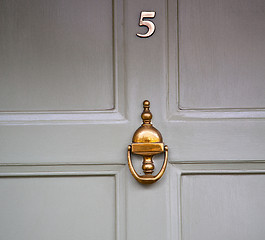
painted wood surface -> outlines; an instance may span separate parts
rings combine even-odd
[[[264,13],[265,9],[265,2],[261,0],[256,0],[252,1],[246,0],[231,1],[227,0],[222,1],[216,0],[179,0],[179,67],[179,103],[181,109],[265,109],[265,87],[264,74],[265,52],[265,17]]]
[[[201,164],[197,163],[191,164],[174,164],[170,166],[170,194],[171,198],[170,202],[171,222],[171,239],[222,239],[226,238],[233,239],[261,239],[264,235],[264,227],[263,229],[265,207],[264,202],[264,182],[265,167],[264,163],[255,163],[229,163],[225,164],[221,163]]]
[[[80,239],[150,239],[158,240],[208,239],[205,224],[215,223],[211,229],[220,228],[220,236],[238,236],[244,238],[243,234],[246,230],[253,239],[262,239],[264,233],[260,228],[264,211],[263,199],[265,142],[265,116],[263,94],[265,70],[260,66],[264,48],[263,44],[251,44],[264,38],[262,21],[264,17],[262,1],[190,1],[174,0],[92,1],[45,1],[38,5],[32,1],[2,1],[4,12],[0,21],[0,29],[6,35],[0,34],[0,48],[4,57],[0,58],[1,91],[0,134],[0,187],[6,196],[0,200],[6,207],[0,218],[5,239],[36,239],[38,232],[43,239],[54,239],[58,236]],[[140,126],[143,99],[150,99],[154,126],[161,131],[164,141],[169,147],[169,165],[163,178],[155,184],[148,186],[139,185],[129,173],[126,164],[126,150],[135,130]],[[156,17],[152,20],[157,27],[153,37],[145,39],[137,38],[136,33],[145,31],[137,25],[142,10],[156,11]],[[254,221],[260,221],[255,226],[240,218],[250,213],[255,212],[250,218]],[[8,221],[13,221],[20,234],[19,238],[11,230]],[[67,237],[63,230],[67,224],[75,227]],[[216,215],[212,222],[207,217],[196,225],[202,216],[210,216],[214,211]],[[26,226],[34,224],[38,227],[31,233],[27,232]],[[30,209],[29,205],[44,214],[42,219]],[[140,170],[141,159],[133,158],[136,168]],[[73,219],[64,218],[59,211],[71,214]],[[227,223],[220,221],[223,214],[230,218]],[[27,215],[32,216],[24,223],[20,219]],[[157,169],[163,157],[155,159]],[[256,203],[250,210],[245,207],[252,202]],[[50,225],[59,220],[58,229]],[[238,91],[231,95],[230,85]],[[82,223],[75,222],[79,212]],[[240,27],[241,21],[245,21],[244,32]],[[98,231],[101,226],[106,226],[106,231]],[[196,33],[200,41],[192,36]],[[49,78],[47,85],[42,82]],[[46,91],[40,92],[41,85]],[[57,27],[64,32],[56,32]],[[236,205],[232,212],[231,204]],[[53,208],[60,202],[58,209]],[[209,49],[205,49],[205,40]],[[223,193],[216,196],[216,191]],[[102,195],[104,202],[99,202]],[[209,35],[202,34],[210,31]]]
[[[59,0],[53,1],[1,1],[0,40],[0,53],[1,57],[0,64],[0,111],[41,111],[64,110],[109,110],[114,108],[114,66],[113,62],[114,56],[114,44],[113,40],[114,34],[112,1],[108,0],[102,1],[63,1]]]
[[[265,220],[265,174],[220,174],[218,175],[184,175],[182,178],[182,194],[181,198],[182,206],[182,220],[183,240],[188,239],[196,239],[199,235],[201,239],[214,239],[219,240],[227,238],[232,240],[241,239],[261,239],[265,234],[264,224]]]
[[[2,240],[15,239],[70,239],[125,239],[125,182],[124,167],[115,165],[69,165],[67,166],[1,166],[0,171],[1,210],[0,225],[0,236]]]

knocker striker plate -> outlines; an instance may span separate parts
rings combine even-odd
[[[150,184],[155,182],[161,178],[165,171],[168,159],[168,147],[164,146],[163,139],[160,132],[155,128],[153,126],[151,122],[152,115],[149,109],[150,107],[150,103],[147,99],[143,103],[144,110],[141,116],[143,121],[142,125],[135,132],[132,140],[132,144],[128,146],[128,155],[127,153],[128,161],[128,165],[131,172],[135,179],[139,182],[145,184]],[[131,157],[132,153],[133,154],[141,155],[143,157],[142,168],[144,172],[144,175],[139,175],[135,170],[132,164]],[[164,162],[161,169],[157,175],[152,175],[155,167],[153,162],[152,157],[157,154],[164,153]]]

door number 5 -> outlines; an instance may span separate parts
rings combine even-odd
[[[147,38],[151,36],[154,33],[155,29],[155,25],[152,21],[148,20],[144,20],[144,18],[154,18],[156,13],[155,11],[151,11],[147,12],[146,11],[142,11],[140,17],[139,26],[146,26],[148,29],[148,31],[144,34],[137,33],[136,35],[139,37],[143,38]]]

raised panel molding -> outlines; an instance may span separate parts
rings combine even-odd
[[[247,175],[245,176],[254,175],[265,175],[265,163],[264,161],[257,163],[244,162],[234,163],[208,163],[199,162],[197,163],[169,164],[170,183],[170,208],[171,230],[171,240],[183,240],[183,217],[182,213],[183,209],[182,197],[183,193],[183,188],[182,184],[183,176],[193,176],[197,175],[204,176],[210,176],[214,175],[221,176],[238,176]]]
[[[124,105],[122,102],[115,110],[95,111],[62,111],[40,112],[20,112],[0,113],[0,125],[50,125],[50,124],[54,125],[59,124],[88,124],[86,123],[92,124],[109,123],[122,122],[126,121],[124,109]]]
[[[180,88],[182,77],[180,73],[180,66],[183,60],[180,54],[181,49],[180,41],[182,33],[179,18],[179,14],[181,10],[180,4],[185,1],[179,0],[168,0],[167,32],[168,42],[168,72],[169,70],[168,79],[168,86],[167,109],[167,116],[168,120],[176,121],[184,119],[194,120],[207,119],[211,120],[218,119],[265,119],[265,106],[251,107],[221,107],[201,107],[201,108],[182,106],[180,96],[182,89]],[[248,4],[253,4],[250,0]],[[199,14],[198,9],[195,11]],[[191,80],[195,80],[194,76]],[[189,65],[184,67],[189,68]],[[209,9],[211,1],[210,1],[209,5]],[[196,41],[194,38],[190,38]]]
[[[115,227],[115,240],[121,240],[126,238],[125,200],[125,170],[123,165],[77,165],[66,165],[62,164],[60,165],[0,165],[0,182],[1,184],[1,179],[6,178],[16,179],[23,178],[44,178],[71,177],[114,177],[115,181],[115,219],[113,220]],[[86,190],[89,192],[89,189]]]
[[[124,20],[123,11],[123,0],[111,0],[113,21],[112,37],[113,41],[112,46],[113,62],[112,70],[113,74],[113,107],[109,107],[92,110],[91,109],[67,110],[51,110],[45,111],[41,110],[17,111],[11,109],[0,111],[0,125],[32,125],[76,124],[113,123],[126,121],[125,100],[125,88],[124,65],[124,39],[123,37],[124,33],[123,24]],[[98,96],[99,99],[105,96]],[[97,99],[94,100],[96,103]],[[100,25],[98,29],[100,30]]]

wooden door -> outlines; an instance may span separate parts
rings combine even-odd
[[[264,1],[172,0],[136,0],[132,1],[114,0],[60,1],[2,0],[0,10],[0,177],[1,206],[0,229],[0,239],[81,239],[165,239],[176,240],[211,239],[262,239],[264,235],[265,190],[265,121],[264,40],[265,34]],[[130,174],[127,166],[126,151],[134,132],[141,124],[140,116],[144,99],[150,99],[154,126],[159,129],[169,149],[169,163],[165,174],[159,182],[151,185],[140,185]],[[138,38],[135,33],[144,33],[147,29],[138,27],[140,11],[156,11],[156,16],[152,20],[156,26],[156,32],[149,38]],[[140,172],[140,158],[133,158],[136,169]],[[162,158],[156,157],[156,170],[161,166]]]

